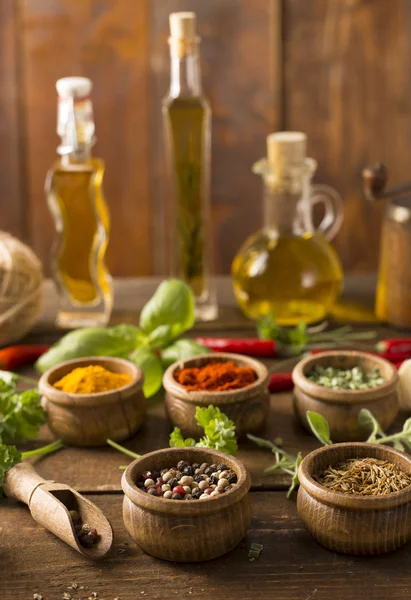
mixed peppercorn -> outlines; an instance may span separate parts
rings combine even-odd
[[[218,496],[230,490],[237,482],[237,474],[225,464],[192,463],[182,460],[174,467],[166,468],[159,471],[146,471],[141,474],[137,487],[151,495],[174,500],[188,500],[207,499]]]
[[[80,544],[84,547],[89,548],[93,546],[99,540],[99,536],[96,529],[91,528],[88,524],[83,524],[81,516],[76,510],[71,510],[70,513],[76,535]]]

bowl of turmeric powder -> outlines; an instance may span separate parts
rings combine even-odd
[[[199,438],[204,433],[195,420],[195,411],[197,406],[216,406],[236,424],[236,433],[239,438],[247,433],[258,432],[263,428],[267,418],[269,407],[268,376],[267,368],[259,361],[248,357],[229,353],[212,353],[201,355],[177,362],[171,365],[164,374],[163,383],[166,392],[165,399],[166,411],[171,422],[180,429],[186,437]]]
[[[69,445],[82,446],[99,446],[105,444],[107,438],[119,441],[126,439],[136,432],[144,420],[146,403],[142,388],[144,379],[141,369],[129,361],[118,358],[96,357],[88,357],[64,362],[44,373],[39,382],[39,388],[42,395],[42,402],[46,412],[48,425],[55,435]]]

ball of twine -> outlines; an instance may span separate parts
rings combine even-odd
[[[0,231],[0,346],[9,344],[23,337],[32,327],[38,317],[40,311],[43,277],[41,264],[31,249],[8,233]]]

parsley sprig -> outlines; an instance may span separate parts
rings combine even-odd
[[[4,442],[30,440],[37,436],[40,426],[45,423],[45,414],[41,406],[41,397],[38,389],[33,389],[19,392],[17,388],[20,380],[24,379],[16,374],[6,371],[0,371],[0,436]]]
[[[5,478],[8,471],[23,460],[31,457],[43,455],[51,453],[61,448],[63,444],[61,440],[58,440],[52,443],[34,450],[23,452],[19,452],[15,445],[11,445],[3,444],[0,437],[0,498],[5,494],[3,490]]]
[[[198,425],[204,429],[204,436],[197,442],[192,438],[184,438],[179,428],[176,426],[170,436],[170,447],[188,447],[186,446],[209,448],[221,451],[230,454],[235,454],[238,448],[235,430],[235,424],[217,407],[210,405],[207,407],[196,407],[195,417]]]

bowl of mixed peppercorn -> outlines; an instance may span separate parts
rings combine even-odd
[[[333,442],[356,441],[366,439],[369,434],[369,430],[358,423],[359,411],[364,408],[370,410],[379,422],[384,430],[394,422],[398,412],[398,399],[397,388],[399,380],[396,367],[385,359],[370,353],[354,351],[327,351],[301,360],[293,370],[294,394],[294,405],[296,414],[304,426],[310,430],[306,415],[308,410],[319,413],[327,419],[330,429],[330,436]]]
[[[196,406],[217,406],[236,424],[236,433],[238,437],[260,431],[264,426],[269,408],[268,371],[260,361],[240,355],[224,353],[213,353],[201,355],[174,363],[166,371],[163,378],[163,384],[166,391],[165,404],[168,416],[171,422],[180,429],[184,436],[198,438],[203,434],[195,419]]]
[[[411,539],[411,457],[405,453],[384,445],[356,442],[351,442],[324,446],[312,452],[304,458],[299,467],[298,475],[300,484],[297,500],[298,512],[308,530],[317,542],[335,552],[356,555],[373,555],[385,553],[400,547]]]
[[[240,461],[226,454],[205,448],[188,447],[159,450],[145,455],[131,463],[123,474],[122,487],[124,492],[123,517],[126,528],[135,542],[147,553],[161,559],[182,562],[194,562],[208,560],[223,555],[238,545],[244,536],[250,524],[250,503],[248,493],[250,486],[250,475]]]

